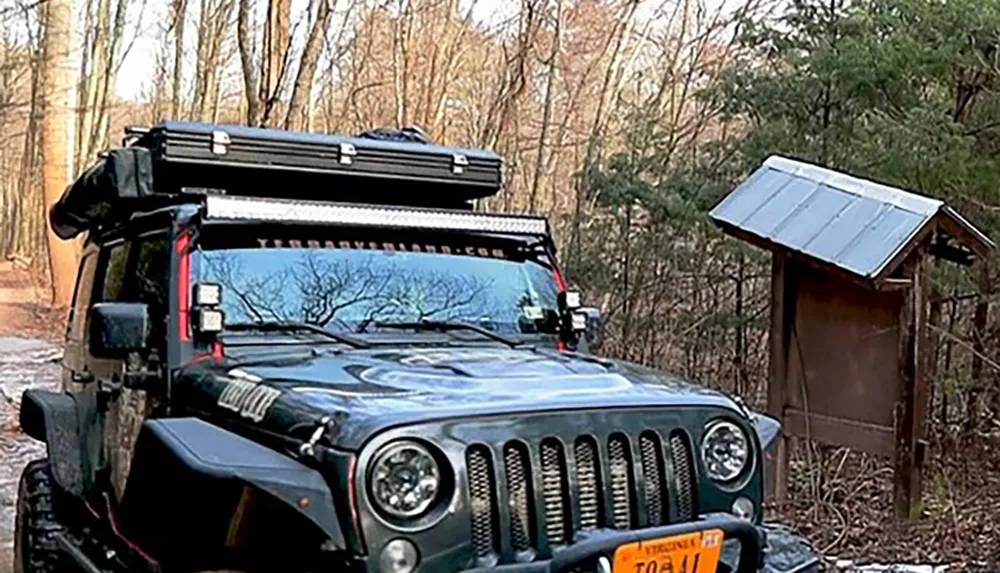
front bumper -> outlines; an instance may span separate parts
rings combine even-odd
[[[607,558],[603,569],[607,570],[617,548],[623,544],[712,529],[720,529],[724,532],[726,541],[737,540],[740,546],[728,542],[720,562],[734,573],[810,573],[818,570],[819,561],[804,541],[782,528],[767,526],[759,527],[728,514],[708,514],[695,521],[631,531],[601,530],[559,551],[549,560],[499,565],[494,567],[469,569],[461,573],[566,573],[581,571],[603,573],[599,563],[601,557]]]

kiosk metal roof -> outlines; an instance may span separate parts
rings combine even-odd
[[[898,256],[926,230],[940,223],[966,248],[978,255],[993,247],[993,242],[954,210],[941,201],[806,163],[772,155],[764,164],[711,211],[710,217],[725,230],[768,249],[783,248],[814,258],[865,278],[879,278],[892,271]]]

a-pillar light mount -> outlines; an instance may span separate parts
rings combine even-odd
[[[222,293],[221,285],[213,283],[197,283],[193,289],[194,310],[193,315],[195,329],[200,336],[211,337],[223,330],[224,326],[224,313],[220,308]]]
[[[558,293],[558,304],[563,310],[570,311],[574,311],[582,306],[581,299],[581,295],[579,291],[568,290]]]
[[[194,304],[201,307],[206,306],[218,307],[221,303],[221,285],[213,283],[197,283],[194,288]]]
[[[582,306],[582,298],[580,292],[575,290],[568,290],[558,293],[557,303],[560,309],[562,328],[562,333],[563,340],[567,342],[571,349],[575,349],[577,343],[581,335],[587,331],[587,315],[578,311]]]

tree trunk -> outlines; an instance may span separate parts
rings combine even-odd
[[[257,73],[258,69],[255,63],[255,55],[253,47],[253,39],[249,21],[250,5],[250,0],[239,0],[237,19],[237,40],[243,79],[245,100],[247,105],[247,115],[246,119],[247,125],[256,126],[260,124],[261,118],[261,106],[259,80]]]
[[[975,307],[972,328],[973,355],[971,365],[971,384],[967,397],[966,430],[970,434],[979,428],[980,416],[980,398],[985,386],[984,364],[985,344],[989,311],[989,275],[988,264],[985,260],[981,265],[981,270],[979,283],[980,297]]]
[[[614,46],[598,98],[598,104],[588,139],[581,175],[577,180],[572,237],[572,255],[570,259],[574,269],[579,269],[581,262],[581,239],[583,195],[589,187],[588,173],[594,166],[598,158],[600,138],[605,118],[604,110],[609,100],[608,95],[611,91],[613,81],[617,76],[618,63],[627,37],[633,25],[633,17],[639,4],[638,0],[629,0],[623,20],[608,37],[608,46],[613,42]]]
[[[392,60],[395,104],[396,128],[402,128],[410,121],[408,108],[409,90],[410,46],[413,16],[410,0],[400,0],[401,4],[400,16],[393,21],[392,49]]]
[[[172,8],[173,12],[174,58],[170,111],[172,119],[181,119],[181,98],[183,71],[184,37],[187,6],[187,0],[173,0]]]
[[[547,63],[546,85],[543,106],[542,126],[540,130],[535,168],[530,191],[529,212],[535,212],[539,185],[543,173],[545,148],[548,138],[552,113],[555,77],[557,68],[556,64],[560,50],[562,22],[562,0],[556,0],[556,5],[554,29],[552,44]]]
[[[71,57],[73,9],[71,0],[48,0],[45,10],[45,35],[44,42],[45,64],[43,87],[43,95],[45,104],[42,125],[43,188],[46,210],[58,200],[71,179],[73,170],[71,148],[73,124],[72,103],[74,72]],[[75,243],[61,240],[48,228],[48,240],[54,305],[65,307],[71,303],[77,262]]]
[[[735,283],[735,342],[734,365],[736,377],[734,392],[737,395],[745,395],[747,390],[746,351],[746,339],[744,309],[744,284],[746,280],[745,271],[745,258],[742,252],[738,254],[737,275]]]
[[[286,116],[285,129],[302,130],[306,124],[308,105],[316,70],[322,51],[332,11],[331,0],[319,0],[316,12],[316,19],[310,31],[301,59],[294,85]]]
[[[37,180],[39,160],[39,134],[42,111],[41,93],[42,87],[44,64],[44,55],[39,51],[34,53],[30,61],[31,69],[30,104],[27,129],[25,135],[17,184],[18,201],[14,212],[17,217],[10,220],[17,221],[12,237],[15,253],[46,255],[46,223],[43,192]]]
[[[284,76],[287,71],[287,59],[290,49],[290,10],[291,0],[268,0],[267,12],[266,16],[262,46],[259,91],[259,99],[262,105],[260,123],[264,125],[271,125],[273,109],[279,98]]]

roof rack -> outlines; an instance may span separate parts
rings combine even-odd
[[[356,137],[351,136],[293,132],[264,128],[185,122],[163,122],[151,128],[127,127],[121,148],[107,151],[69,187],[49,214],[55,233],[64,240],[141,210],[148,210],[172,203],[201,201],[201,195],[221,195],[279,199],[457,209],[470,209],[472,200],[497,194],[502,184],[502,160],[492,151],[434,145],[419,128],[369,131]]]

